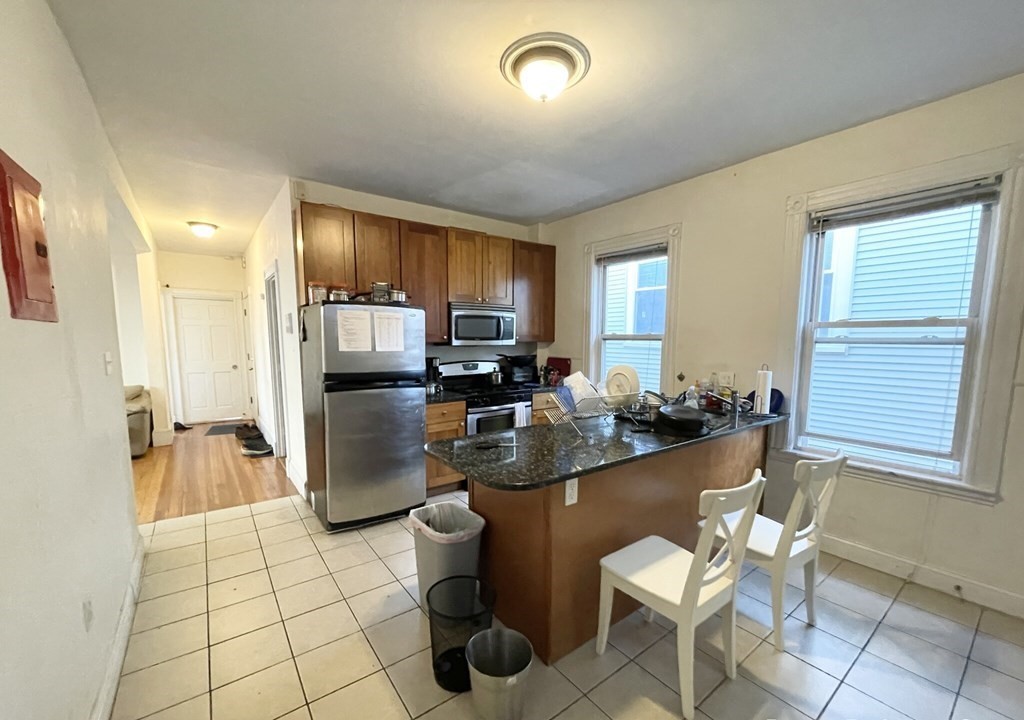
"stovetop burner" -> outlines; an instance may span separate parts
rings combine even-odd
[[[494,384],[491,379],[491,372],[501,372],[497,363],[490,361],[471,361],[460,363],[446,363],[441,366],[442,384],[446,391],[467,395],[467,408],[472,409],[499,406],[528,401],[532,398],[533,391],[541,386],[536,380],[536,368],[515,368],[526,371],[518,376],[502,371],[502,376],[505,381],[501,384]]]

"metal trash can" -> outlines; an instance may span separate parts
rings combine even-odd
[[[484,518],[470,510],[461,502],[443,502],[412,510],[409,517],[415,540],[415,552],[421,607],[427,607],[427,591],[440,580],[457,575],[477,576],[481,536],[485,523]]]
[[[526,680],[532,665],[532,646],[526,637],[513,630],[500,628],[481,631],[471,639],[466,648],[466,654],[469,665],[473,705],[482,720],[522,720]]]
[[[456,576],[441,580],[427,591],[427,605],[429,617],[434,676],[438,685],[444,689],[453,692],[464,692],[470,689],[470,679],[466,656],[466,646],[474,635],[490,628],[492,622],[495,592],[489,584],[473,576]]]

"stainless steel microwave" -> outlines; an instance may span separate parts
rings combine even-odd
[[[516,344],[516,317],[514,307],[476,304],[463,304],[451,303],[450,308],[450,328],[451,342],[452,346],[512,345]]]

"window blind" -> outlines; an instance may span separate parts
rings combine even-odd
[[[998,199],[1001,176],[995,175],[943,186],[922,191],[894,196],[883,199],[849,205],[811,213],[810,218],[811,230],[818,232],[825,232],[839,228],[878,222],[907,215],[967,205],[995,203]]]
[[[632,261],[640,261],[666,255],[668,248],[667,242],[662,242],[639,248],[633,248],[617,251],[612,251],[598,255],[595,261],[600,265],[604,265]]]

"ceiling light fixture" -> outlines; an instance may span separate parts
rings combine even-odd
[[[513,85],[520,88],[531,98],[544,102],[554,99],[566,89],[576,84],[587,74],[590,64],[590,54],[581,42],[570,36],[559,33],[539,33],[519,39],[506,49],[501,58],[500,67],[503,76]]]
[[[189,221],[188,224],[193,235],[199,238],[204,238],[204,239],[212,237],[218,229],[218,226],[211,223],[196,221]]]

